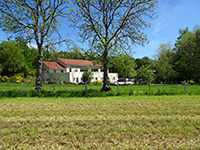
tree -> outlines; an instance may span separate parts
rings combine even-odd
[[[80,47],[73,45],[75,46],[70,47],[68,51],[64,52],[63,51],[59,52],[59,54],[62,58],[71,59],[75,59],[84,60],[85,58],[85,57],[82,52],[83,52],[83,48],[82,50]]]
[[[150,21],[148,24],[142,17],[144,16],[147,18],[153,18],[154,14],[155,14],[154,10],[157,6],[157,0],[105,0],[101,1],[97,0],[74,0],[75,9],[72,10],[72,17],[67,20],[72,21],[72,25],[78,28],[80,32],[78,34],[84,43],[87,39],[91,44],[100,42],[103,46],[102,58],[103,58],[102,64],[104,69],[103,84],[101,91],[106,91],[110,89],[108,85],[106,80],[108,76],[107,72],[109,60],[108,58],[109,54],[112,54],[112,49],[118,50],[120,46],[120,50],[127,50],[131,47],[129,46],[137,44],[142,45],[147,41],[147,35],[140,31],[147,27],[151,25]]]
[[[88,49],[85,50],[84,53],[86,59],[91,61],[98,62],[102,62],[103,61],[102,54],[103,50],[103,46],[102,43],[96,43]]]
[[[42,78],[42,63],[43,51],[43,47],[45,47],[45,42],[49,41],[53,41],[49,38],[53,35],[52,34],[58,31],[57,28],[60,23],[59,21],[59,17],[63,17],[67,14],[64,13],[65,8],[67,8],[67,1],[65,0],[11,0],[1,0],[0,3],[0,27],[4,29],[3,30],[7,32],[14,33],[15,35],[19,34],[24,36],[31,40],[34,39],[37,45],[38,51],[38,65],[37,69],[36,88],[34,88],[38,91],[42,91],[42,82],[41,84]]]
[[[25,65],[22,71],[23,71],[24,75],[25,76],[29,74],[31,70],[36,69],[37,67],[37,56],[38,50],[33,48],[30,48],[26,45],[28,45],[27,41],[22,37],[16,37],[15,40],[16,43],[20,43],[19,44],[22,50],[22,54],[24,55],[25,59]]]
[[[149,82],[152,82],[153,80],[154,74],[150,69],[149,65],[142,65],[140,68],[140,69],[137,74],[137,79],[141,85],[142,84]]]
[[[55,95],[55,83],[58,82],[62,82],[64,79],[65,78],[57,73],[53,72],[54,73],[50,73],[51,79],[52,79],[54,84],[54,88],[53,89]]]
[[[198,82],[200,76],[199,73],[200,75],[199,69],[200,71],[200,41],[199,43],[200,37],[200,26],[198,26],[196,25],[191,33],[191,31],[188,31],[188,28],[184,29],[185,30],[180,29],[179,31],[180,35],[175,45],[176,47],[177,59],[176,68],[179,73],[179,78],[182,80],[188,79],[192,79],[197,82]]]
[[[11,74],[12,75],[16,73],[18,73],[23,70],[23,69],[25,65],[25,59],[23,54],[23,50],[20,45],[19,43],[15,43],[14,41],[3,41],[0,45],[0,64],[2,65],[3,75],[7,75],[7,76]]]
[[[74,45],[71,47],[69,47],[68,51],[58,51],[52,50],[54,51],[44,50],[43,53],[44,54],[43,59],[45,61],[56,61],[57,58],[73,59],[85,60],[85,56],[83,52],[83,51],[84,50],[79,47]]]
[[[136,69],[140,69],[143,65],[145,66],[149,66],[151,70],[152,69],[155,69],[155,67],[153,63],[153,60],[152,60],[146,56],[144,56],[144,57],[140,59],[141,58],[137,58],[135,61],[137,65]]]
[[[129,78],[133,78],[136,74],[135,70],[136,64],[134,58],[129,55],[125,54],[126,53],[122,53],[116,56],[117,57],[112,57],[111,60],[111,62],[109,66],[117,72],[119,77],[122,77],[124,79]]]
[[[3,71],[3,67],[0,63],[0,75]]]
[[[169,80],[168,81],[172,80],[176,77],[176,73],[174,69],[174,64],[175,64],[174,60],[175,52],[171,42],[167,42],[169,43],[163,43],[159,45],[156,56],[155,55],[156,59],[156,71],[157,79],[161,81],[165,81]]]
[[[85,66],[84,72],[83,72],[81,80],[85,83],[85,82],[90,83],[93,78],[93,74],[92,71],[91,71],[89,66],[87,66],[86,68]]]

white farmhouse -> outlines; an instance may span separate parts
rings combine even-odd
[[[95,81],[103,81],[103,68],[100,62],[95,64],[93,61],[82,60],[68,59],[63,59],[59,58],[55,61],[57,62],[43,62],[43,81],[48,81],[46,80],[53,81],[52,76],[53,74],[55,79],[57,77],[61,75],[63,79],[68,82],[73,83],[78,83],[82,82],[81,79],[85,67],[88,66],[90,67],[92,72],[93,72],[93,78],[92,82]],[[116,73],[109,73],[109,69],[107,70],[110,83],[116,83],[118,79],[118,74]]]

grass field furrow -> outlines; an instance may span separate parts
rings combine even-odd
[[[92,98],[39,98],[35,97],[31,98],[0,98],[0,149],[85,149],[200,149],[200,96],[187,96],[135,96]]]

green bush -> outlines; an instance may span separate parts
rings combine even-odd
[[[29,75],[34,76],[36,76],[37,70],[38,69],[34,69],[30,71],[29,74]]]
[[[192,80],[190,80],[186,83],[193,85],[194,85],[194,81]]]
[[[101,80],[98,81],[93,81],[92,84],[96,85],[100,84],[101,86],[102,82]]]
[[[8,79],[8,78],[5,74],[2,78],[1,76],[0,78],[2,82],[6,82]]]

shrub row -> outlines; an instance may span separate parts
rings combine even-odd
[[[148,91],[143,92],[141,91],[125,90],[127,91],[110,91],[106,93],[91,89],[87,91],[87,93],[86,94],[84,90],[82,91],[58,91],[55,93],[48,91],[44,91],[40,92],[36,91],[25,91],[21,92],[16,90],[4,91],[0,91],[0,97],[98,97],[115,96],[121,96],[136,95],[134,96],[141,95],[200,95],[200,92],[188,92],[172,90],[166,91],[166,90]]]

